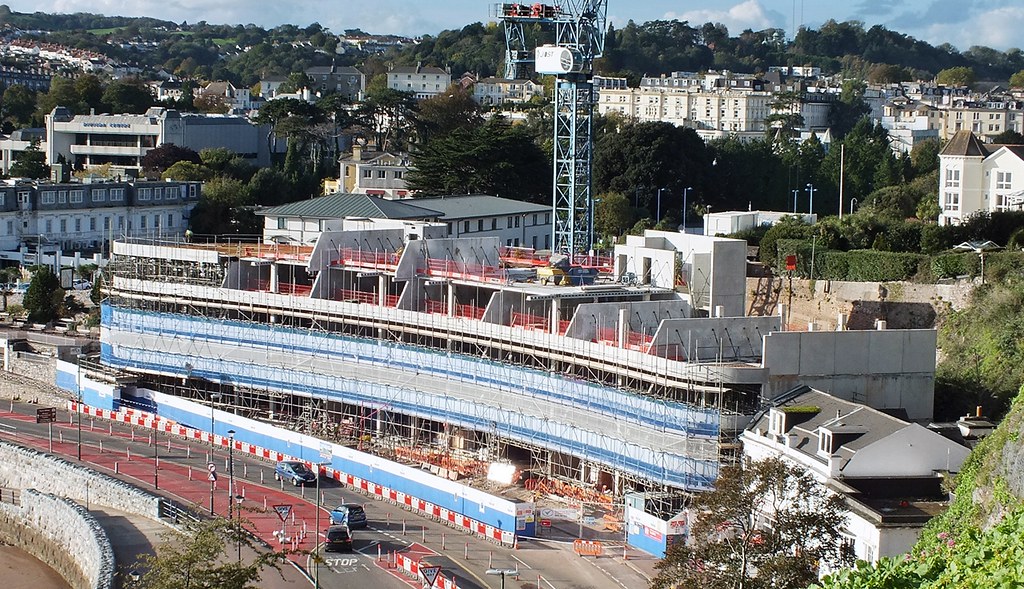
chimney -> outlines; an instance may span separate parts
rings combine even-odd
[[[982,406],[976,406],[976,417],[980,418],[983,417],[982,408]]]
[[[416,66],[416,70],[415,71],[417,74],[421,72],[422,64],[422,62],[418,61]]]
[[[358,144],[359,143],[354,143],[352,147],[352,159],[356,161],[361,161],[362,157],[362,145]]]
[[[842,413],[841,409],[836,409],[836,419],[837,419],[841,418],[842,414]]]
[[[876,324],[876,326],[877,330],[881,331],[887,329],[887,322],[884,320],[878,320]]]

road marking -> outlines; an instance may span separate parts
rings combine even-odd
[[[527,569],[532,569],[532,567],[517,557],[513,555],[510,556],[516,561],[521,564]]]

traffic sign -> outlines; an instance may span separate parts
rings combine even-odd
[[[37,408],[36,423],[51,423],[57,421],[57,412],[56,408]]]
[[[211,462],[209,462],[207,467],[209,471],[209,472],[214,473],[216,472],[216,467],[215,463]]]
[[[208,481],[212,482],[216,482],[218,479],[217,473],[214,471],[210,471],[208,475]]]
[[[441,566],[421,566],[419,570],[425,581],[428,589],[433,587],[441,569]]]
[[[325,461],[331,461],[333,458],[333,444],[325,442],[322,442],[320,446],[320,458]]]
[[[284,523],[291,512],[292,505],[284,504],[279,504],[273,506],[273,507],[279,518]]]

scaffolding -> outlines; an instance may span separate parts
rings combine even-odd
[[[398,312],[400,294],[387,294],[381,306],[378,294],[347,287],[333,292],[330,301],[311,298],[313,284],[279,282],[274,293],[256,265],[253,280],[238,279],[248,293],[243,298],[224,288],[230,273],[245,271],[237,254],[261,260],[277,255],[280,264],[296,264],[297,249],[219,245],[220,262],[116,254],[108,272],[115,281],[106,282],[111,303],[129,309],[186,315],[259,326],[290,327],[310,333],[326,333],[374,340],[386,349],[390,343],[490,361],[514,370],[535,370],[567,379],[627,392],[639,400],[665,404],[681,403],[720,411],[726,406],[742,411],[755,404],[760,387],[738,383],[727,384],[710,368],[650,357],[651,335],[629,331],[624,350],[648,357],[602,352],[613,338],[605,332],[600,343],[563,338],[572,320],[559,319],[552,334],[550,316],[511,310],[504,325],[483,323],[487,305],[501,287],[484,282],[473,292],[461,285],[462,301],[427,300],[417,314]],[[665,492],[670,488],[627,472],[615,472],[606,464],[509,437],[498,427],[467,428],[400,412],[383,398],[379,404],[340,401],[247,383],[231,383],[191,377],[187,387],[176,383],[176,379],[151,373],[147,378],[151,386],[244,415],[411,464],[417,464],[453,478],[477,478],[493,460],[512,460],[524,472],[545,473],[536,479],[578,486],[582,495],[608,487],[614,495],[637,490]],[[345,252],[343,267],[353,270],[395,269],[401,254]],[[471,273],[486,276],[495,269],[449,262],[428,270],[442,275]],[[201,288],[167,289],[159,284],[177,284]]]

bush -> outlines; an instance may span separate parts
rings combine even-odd
[[[960,253],[955,254],[948,254],[933,256],[931,262],[932,272],[936,279],[956,278],[956,277],[968,274],[966,262],[966,258],[968,254]]]
[[[846,280],[868,282],[884,282],[908,280],[916,274],[919,263],[925,257],[919,254],[874,251],[870,250],[855,250],[846,253],[847,257],[848,269]]]

